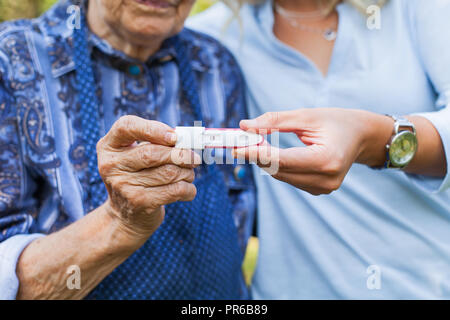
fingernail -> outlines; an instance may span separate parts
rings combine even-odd
[[[240,125],[248,128],[256,127],[257,125],[257,121],[253,119],[249,120],[242,120],[240,123]]]
[[[165,137],[165,141],[168,143],[172,144],[177,142],[177,137],[176,133],[169,132],[167,133],[166,133]]]

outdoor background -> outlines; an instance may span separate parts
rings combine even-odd
[[[58,1],[56,0],[0,0],[0,21],[22,18],[31,18],[37,16],[43,12],[47,9],[52,5]],[[193,10],[193,14],[194,14],[203,10],[210,6],[215,0],[198,0],[195,5]]]
[[[58,0],[0,0],[0,22],[7,20],[26,18],[32,18],[37,16],[52,6]],[[258,248],[258,240],[255,238],[251,238],[248,246],[243,268],[247,283],[250,284],[256,264]],[[214,3],[216,0],[197,0],[192,12],[193,15],[204,10]]]

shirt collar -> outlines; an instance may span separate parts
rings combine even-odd
[[[273,7],[273,3],[271,0],[267,0],[263,2],[260,7],[255,7],[257,11],[257,16],[258,22],[266,36],[270,38],[274,38],[273,30],[274,22]]]
[[[296,67],[304,68],[308,68],[308,62],[304,59],[300,58],[302,55],[287,45],[281,42],[275,35],[273,31],[274,23],[274,9],[272,0],[265,0],[261,5],[253,7],[255,11],[256,26],[259,30],[257,31],[260,32],[265,40],[266,50],[277,53],[279,59],[283,59],[285,63],[287,63]]]

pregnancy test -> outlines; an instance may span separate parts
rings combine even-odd
[[[177,141],[175,148],[186,149],[224,148],[236,148],[254,146],[260,145],[264,141],[264,137],[259,134],[247,132],[239,129],[221,128],[190,127],[189,127],[178,127],[174,128],[177,135]]]

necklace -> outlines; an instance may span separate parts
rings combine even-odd
[[[284,8],[274,1],[275,10],[280,12],[286,17],[293,19],[304,19],[302,20],[324,18],[328,16],[334,9],[339,0],[329,0],[329,4],[326,6],[323,5],[323,0],[318,0],[319,6],[320,9],[314,11],[304,12],[296,12],[290,11]]]
[[[292,12],[285,9],[278,4],[274,2],[274,7],[275,11],[288,21],[289,24],[293,27],[303,31],[321,34],[324,39],[328,41],[332,41],[336,40],[337,36],[337,30],[334,28],[326,28],[326,29],[314,27],[301,23],[296,20],[301,19],[310,19],[328,16],[332,11],[334,9],[335,1],[332,1],[333,6],[325,10],[324,9],[313,12],[306,13],[302,13]]]

